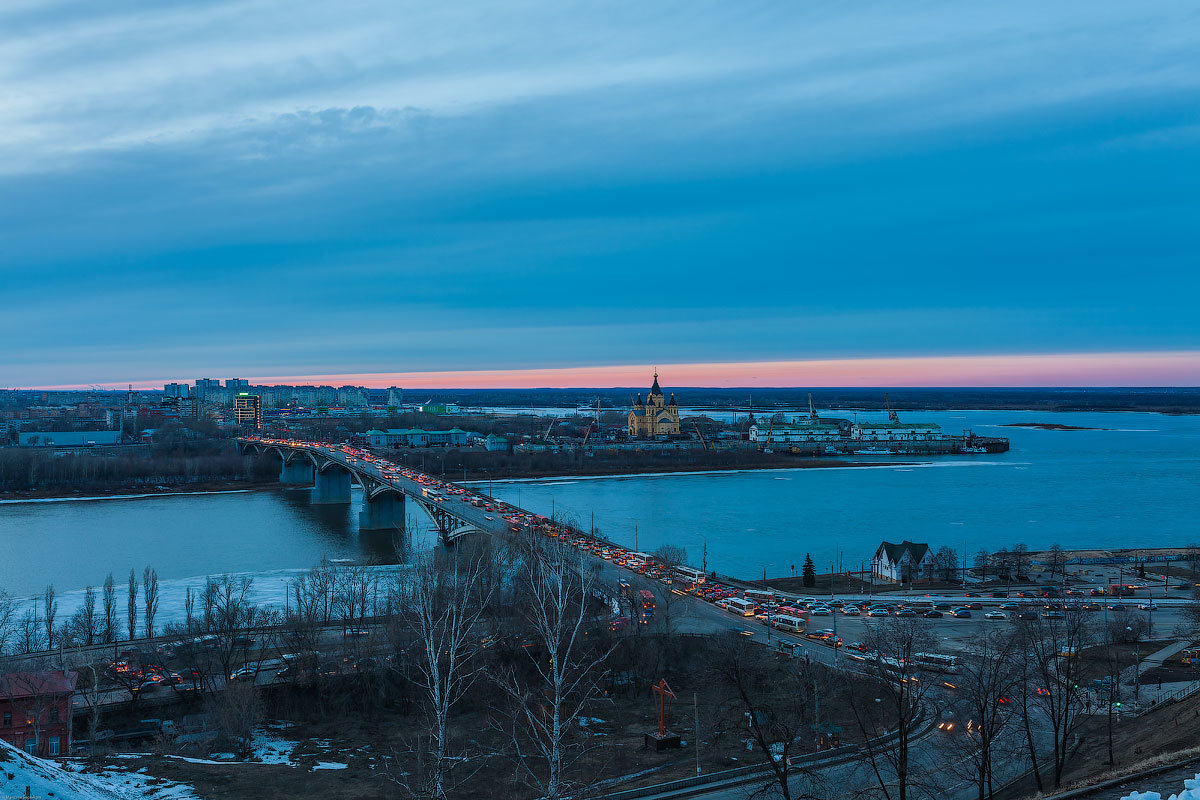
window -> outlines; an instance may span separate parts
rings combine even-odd
[[[36,743],[34,739],[30,738],[25,740],[24,746],[24,750],[31,755],[35,755]]]
[[[60,738],[57,736],[51,736],[48,740],[48,755],[51,757],[57,757],[60,753]]]
[[[3,727],[12,727],[12,711],[4,711],[3,714]]]
[[[58,706],[52,706],[49,710],[49,721],[53,723],[59,721],[59,710]]]

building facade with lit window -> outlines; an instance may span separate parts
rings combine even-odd
[[[72,699],[78,677],[77,672],[56,670],[33,672],[15,672],[0,676],[0,738],[32,755],[40,757],[59,757],[70,752],[72,740]]]
[[[240,393],[234,397],[234,418],[238,425],[249,425],[257,429],[261,429],[263,422],[261,396],[244,393]]]

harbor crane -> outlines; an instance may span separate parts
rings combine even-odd
[[[893,423],[899,423],[899,420],[897,412],[893,410],[890,404],[890,398],[889,393],[885,392],[885,405],[887,409],[889,421]]]

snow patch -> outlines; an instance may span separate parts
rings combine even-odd
[[[1170,795],[1166,800],[1200,800],[1200,773],[1193,778],[1184,780],[1184,790],[1177,794]],[[1163,800],[1161,792],[1152,791],[1140,792],[1135,791],[1125,796],[1120,800]]]
[[[27,788],[29,796],[70,798],[74,800],[184,800],[200,800],[190,785],[107,767],[97,772],[85,773],[74,771],[84,768],[81,764],[73,763],[65,767],[53,761],[34,757],[0,739],[0,797],[25,797]]]
[[[312,767],[312,770],[339,770],[348,768],[348,764],[332,762],[319,762]]]

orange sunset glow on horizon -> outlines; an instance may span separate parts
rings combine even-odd
[[[1200,351],[1147,352],[863,358],[557,367],[526,369],[469,370],[345,373],[275,374],[248,377],[251,384],[348,384],[379,388],[393,385],[411,389],[494,389],[634,387],[647,383],[651,372],[657,368],[665,383],[675,386],[734,387],[871,387],[875,386],[934,387],[1200,386]],[[185,377],[135,380],[135,386],[148,388]],[[241,371],[227,368],[208,371],[223,374]],[[105,388],[124,388],[125,384],[104,383]],[[83,388],[58,386],[46,389]]]

